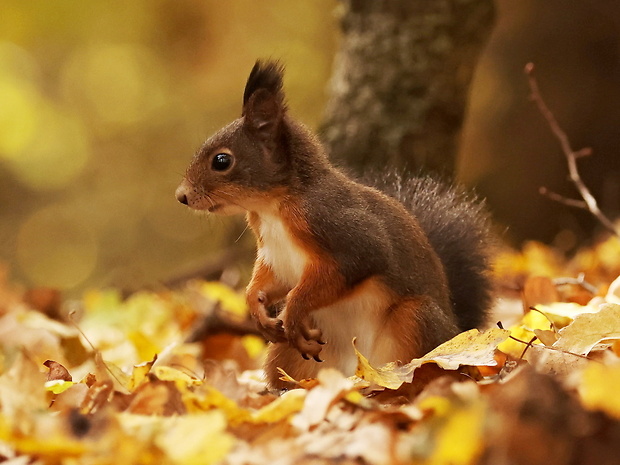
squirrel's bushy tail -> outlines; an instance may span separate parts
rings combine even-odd
[[[371,177],[373,185],[384,192],[400,201],[408,210],[414,214],[442,262],[447,276],[453,306],[460,330],[466,330],[483,325],[492,300],[493,288],[490,272],[490,263],[494,241],[491,234],[489,216],[483,203],[477,202],[475,197],[456,187],[446,184],[428,176],[404,178],[394,172]]]

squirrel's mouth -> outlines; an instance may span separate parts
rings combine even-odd
[[[214,204],[214,205],[209,206],[207,210],[211,213],[212,213],[220,209],[221,209],[222,205],[220,204]]]

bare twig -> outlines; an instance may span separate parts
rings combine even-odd
[[[596,200],[583,181],[579,173],[577,165],[577,160],[582,157],[590,155],[592,152],[590,148],[585,148],[576,151],[572,149],[567,135],[560,126],[554,115],[543,99],[536,79],[533,75],[534,69],[533,63],[528,63],[525,68],[525,72],[527,76],[531,93],[530,98],[536,105],[540,112],[547,122],[552,132],[560,144],[563,152],[567,160],[570,179],[578,190],[584,202],[572,199],[568,199],[545,190],[544,193],[552,199],[574,207],[584,208],[591,212],[603,226],[614,234],[620,237],[620,232],[613,223],[599,208]]]
[[[545,196],[552,200],[570,207],[578,208],[587,210],[588,206],[586,202],[582,200],[568,198],[555,192],[551,191],[545,187],[541,187],[539,190],[540,194]]]
[[[577,278],[570,278],[566,277],[562,278],[557,278],[553,280],[554,285],[558,286],[567,285],[576,285],[580,286],[584,289],[592,294],[596,294],[598,290],[596,287],[585,280],[585,273],[580,273]]]

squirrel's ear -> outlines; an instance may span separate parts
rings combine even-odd
[[[243,114],[245,118],[244,125],[264,142],[273,141],[277,135],[280,124],[286,109],[282,87],[283,66],[276,62],[270,62],[264,63],[257,61],[250,74],[245,89],[243,99]]]
[[[281,103],[277,97],[264,89],[260,89],[254,92],[244,108],[244,126],[251,132],[264,142],[273,141],[276,137],[283,114],[283,109]]]

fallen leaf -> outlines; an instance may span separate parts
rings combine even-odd
[[[591,410],[600,410],[613,417],[620,420],[620,396],[618,396],[618,386],[620,386],[620,363],[616,363],[612,365],[607,365],[597,362],[590,362],[582,373],[582,378],[579,387],[579,392],[582,403],[585,407]]]
[[[0,376],[0,405],[2,408],[2,414],[10,420],[16,420],[21,416],[26,416],[33,412],[43,410],[47,407],[49,403],[44,385],[46,377],[43,373],[39,371],[38,365],[23,352],[20,352],[8,371]]]
[[[60,379],[58,380],[51,380],[45,382],[45,388],[54,394],[59,394],[65,391],[71,387],[75,384],[71,381],[65,381]]]
[[[284,420],[301,411],[303,407],[307,395],[307,391],[300,389],[295,389],[286,392],[276,399],[263,407],[251,415],[251,423],[276,423]]]
[[[66,381],[72,381],[72,377],[68,370],[61,364],[55,361],[51,360],[47,360],[42,364],[50,370],[47,376],[47,381],[59,380]]]
[[[494,356],[498,345],[509,337],[510,332],[506,330],[498,328],[493,328],[481,333],[476,328],[459,334],[452,339],[442,344],[432,351],[420,359],[412,361],[409,365],[414,366],[418,366],[422,363],[433,362],[447,370],[455,370],[462,366],[496,366],[497,362]]]
[[[586,355],[600,342],[620,339],[620,305],[616,304],[603,304],[597,313],[585,313],[577,316],[573,322],[568,326],[559,331],[559,340],[553,344],[554,348],[582,355]]]
[[[446,370],[456,370],[462,366],[497,366],[495,354],[499,344],[507,339],[511,333],[507,330],[497,328],[493,328],[481,333],[476,328],[459,334],[450,340],[442,344],[421,358],[415,359],[404,365],[400,366],[393,362],[379,368],[372,367],[366,358],[356,350],[358,357],[358,368],[356,375],[373,385],[377,385],[391,389],[398,389],[403,383],[412,381],[415,370],[425,363],[434,363]]]
[[[620,275],[610,285],[608,291],[605,297],[605,300],[610,303],[620,304]]]
[[[128,382],[128,390],[132,392],[145,381],[149,372],[150,372],[153,365],[157,360],[157,355],[151,361],[142,363],[137,365],[134,365],[133,369],[132,374]]]
[[[398,389],[403,383],[411,381],[411,372],[410,367],[401,365],[394,362],[389,363],[381,367],[377,368],[373,367],[366,358],[358,351],[354,339],[353,346],[357,356],[358,364],[356,370],[356,376],[368,382],[369,387],[379,386],[394,390]]]
[[[127,408],[127,412],[136,414],[149,415],[160,415],[164,416],[179,415],[186,413],[186,408],[183,402],[181,393],[178,389],[174,381],[161,380],[154,378],[147,383],[141,384],[135,392],[132,400]]]
[[[427,465],[441,465],[445,464],[458,465],[466,465],[474,463],[484,449],[484,430],[487,405],[482,400],[462,405],[451,405],[442,413],[445,420],[436,435],[436,442],[433,452],[427,459]]]
[[[223,309],[232,313],[243,316],[247,314],[247,305],[245,295],[236,292],[229,287],[219,282],[211,281],[202,283],[199,288],[202,293],[207,297],[213,300],[221,303]]]
[[[143,458],[133,463],[168,463],[188,465],[207,465],[220,462],[230,451],[234,443],[234,437],[226,431],[226,418],[221,412],[214,411],[171,417],[149,416],[122,413],[117,416],[125,436],[130,438],[131,442],[151,446],[146,450],[160,450],[165,455],[158,460],[150,461]]]
[[[322,421],[325,418],[330,407],[354,389],[355,385],[354,381],[346,377],[340,372],[332,368],[327,368],[319,371],[317,378],[319,384],[313,388],[307,393],[302,411],[292,419],[292,424],[300,430],[306,430]]]
[[[559,293],[551,278],[547,276],[531,276],[526,281],[523,287],[523,303],[526,310],[538,304],[550,304],[559,300]]]

